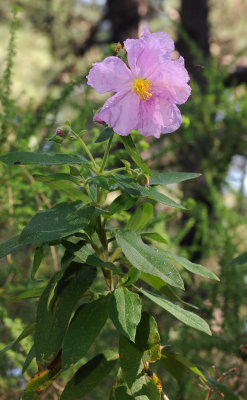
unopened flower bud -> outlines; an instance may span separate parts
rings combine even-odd
[[[142,174],[138,175],[137,180],[140,185],[148,187],[150,183],[150,177],[148,175],[141,173]]]
[[[80,168],[76,165],[70,165],[70,174],[73,176],[80,176],[81,172],[80,174]]]
[[[60,136],[63,137],[67,136],[66,135],[64,131],[60,129],[57,129],[56,133]]]
[[[100,124],[104,124],[104,122],[98,115],[97,113],[95,116],[95,121]]]

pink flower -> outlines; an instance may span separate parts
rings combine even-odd
[[[182,57],[176,60],[171,61],[171,55],[174,49],[174,41],[165,33],[151,33],[145,28],[140,39],[127,39],[124,43],[127,53],[129,69],[120,58],[112,56],[107,58],[101,62],[95,63],[87,76],[88,84],[100,93],[115,92],[105,103],[97,116],[101,120],[107,123],[117,133],[124,136],[129,135],[132,129],[138,129],[142,136],[152,136],[159,138],[161,133],[169,133],[178,129],[182,121],[181,113],[176,105],[185,103],[190,94],[191,90],[188,84],[189,77],[184,65],[184,61]]]

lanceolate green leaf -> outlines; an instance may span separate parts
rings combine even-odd
[[[195,309],[198,310],[198,306],[197,308],[196,306],[186,302],[179,297],[171,287],[158,277],[145,273],[142,272],[140,276],[141,281],[142,280],[159,292],[169,299],[172,300],[179,302],[184,305]]]
[[[113,129],[109,127],[107,127],[101,131],[100,134],[96,140],[95,143],[100,143],[105,141],[109,139],[114,133]]]
[[[174,201],[167,196],[162,193],[159,192],[152,187],[151,186],[147,187],[140,185],[134,180],[131,178],[125,176],[114,174],[116,175],[112,175],[112,176],[121,189],[133,196],[138,197],[146,197],[157,201],[163,204],[177,208],[182,209],[184,209],[184,207]]]
[[[136,345],[141,351],[143,354],[142,360],[153,363],[161,358],[161,353],[160,336],[158,331],[158,327],[154,317],[146,312],[143,312],[142,315],[141,320],[137,328],[136,337],[135,341]]]
[[[136,233],[132,232],[118,232],[116,236],[117,243],[122,249],[125,255],[128,260],[134,267],[143,272],[156,276],[160,278],[164,281],[171,285],[182,289],[184,288],[182,279],[179,273],[168,258],[162,254],[161,254],[155,249],[143,243],[140,236]]]
[[[174,358],[169,356],[167,353],[166,355],[162,355],[161,361],[160,362],[163,368],[171,374],[178,382],[179,384],[183,380],[186,369],[184,365]]]
[[[229,266],[232,266],[239,265],[247,263],[247,251],[245,252],[232,260],[229,264]]]
[[[167,244],[168,242],[163,236],[156,232],[142,232],[141,235],[142,238],[145,238],[149,240],[154,241],[161,243]]]
[[[143,289],[139,288],[137,289],[152,301],[170,313],[176,318],[183,322],[185,324],[205,333],[209,335],[211,335],[211,333],[210,329],[208,325],[202,318],[191,312],[183,309],[170,301],[160,296]]]
[[[34,175],[35,179],[40,181],[49,186],[54,190],[57,190],[67,194],[68,199],[70,199],[74,201],[79,200],[83,201],[84,202],[89,202],[89,199],[86,194],[82,192],[79,188],[74,187],[72,183],[70,182],[71,180],[61,178],[56,176],[61,174],[54,174],[52,175],[47,175],[49,176],[41,175]]]
[[[194,173],[174,172],[154,172],[152,176],[150,178],[150,184],[166,185],[171,184],[177,183],[191,179],[197,178],[198,177],[202,175],[199,173]]]
[[[124,145],[125,148],[129,155],[132,159],[137,165],[138,167],[142,169],[142,171],[150,175],[152,175],[152,174],[150,170],[146,164],[142,159],[130,135],[127,136],[119,136],[120,139]]]
[[[38,304],[37,319],[34,342],[37,361],[42,367],[46,366],[54,359],[62,345],[62,342],[72,313],[78,301],[85,291],[89,288],[96,276],[96,270],[91,267],[82,264],[72,263],[67,269],[62,278],[56,286],[52,300],[49,305],[50,294],[58,276],[54,276],[43,293]]]
[[[26,326],[22,332],[17,338],[2,349],[0,351],[0,355],[4,354],[6,351],[10,350],[13,346],[17,344],[21,341],[28,336],[32,334],[35,328],[35,323],[30,323],[30,324]]]
[[[127,193],[123,193],[114,200],[110,205],[108,209],[108,212],[112,215],[116,213],[118,213],[124,210],[128,210],[130,208],[135,204],[136,204],[136,199],[132,197]]]
[[[35,251],[33,263],[31,273],[31,279],[34,280],[36,272],[37,272],[39,268],[42,261],[44,255],[44,251],[43,246],[38,246]]]
[[[229,400],[239,400],[238,396],[228,387],[225,385],[208,376],[201,370],[180,354],[172,352],[163,348],[162,353],[161,366],[162,364],[166,370],[167,366],[166,359],[169,358],[172,362],[172,366],[173,366],[172,370],[167,369],[179,380],[179,376],[175,376],[177,371],[174,370],[174,366],[177,365],[178,369],[181,369],[186,368],[198,376],[213,389],[217,392],[225,393],[223,394],[225,395],[224,399]]]
[[[68,368],[72,364],[76,363],[80,359],[85,356],[90,347],[97,337],[98,336],[106,321],[108,316],[107,304],[108,300],[108,296],[103,296],[98,299],[82,306],[76,313],[68,329],[63,343],[62,360],[63,368]]]
[[[137,347],[135,343],[132,342],[124,336],[120,334],[119,341],[119,351],[120,363],[124,378],[129,388],[131,388],[138,375],[143,369],[142,358],[143,352]]]
[[[141,304],[139,296],[136,293],[130,292],[127,288],[121,287],[113,291],[111,295],[110,300],[108,304],[109,310],[109,315],[111,319],[118,331],[124,335],[132,341],[134,341],[135,337],[136,331],[137,326],[141,318]]]
[[[4,257],[5,256],[13,251],[18,248],[22,247],[25,244],[19,243],[19,241],[20,235],[17,235],[0,244],[0,258]]]
[[[142,229],[146,224],[152,215],[153,213],[153,207],[151,203],[143,203],[143,204],[139,206],[128,222],[127,227],[125,227],[129,230],[132,230],[136,232]]]
[[[82,164],[87,165],[90,163],[82,156],[75,156],[68,154],[54,154],[54,155],[46,153],[19,152],[11,152],[0,156],[0,161],[8,165],[30,164],[49,165],[77,164]]]
[[[93,254],[91,255],[89,255],[86,259],[86,263],[93,266],[103,268],[107,268],[113,271],[114,274],[123,275],[123,274],[120,268],[111,262],[106,262],[100,259],[97,255]]]
[[[68,383],[65,388],[61,396],[61,400],[70,400],[81,399],[94,389],[109,373],[116,364],[118,360],[118,354],[110,352],[104,352],[106,353],[99,354],[85,364],[77,371],[73,377]]]
[[[23,230],[18,241],[23,244],[34,243],[45,243],[65,237],[79,231],[87,226],[93,216],[96,212],[96,209],[92,206],[86,205],[80,201],[72,202],[71,203],[63,202],[48,210],[39,211],[30,221]]]
[[[162,251],[167,257],[176,262],[183,267],[193,273],[204,277],[206,278],[213,279],[219,281],[219,278],[212,272],[199,264],[192,263],[192,262],[183,257],[175,255],[172,253],[168,251]]]

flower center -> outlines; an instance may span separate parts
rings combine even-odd
[[[152,95],[151,90],[151,83],[145,79],[141,78],[135,78],[133,82],[132,90],[138,95],[140,96],[140,98],[144,100],[144,101],[149,100]]]

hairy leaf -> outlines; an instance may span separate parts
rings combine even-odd
[[[194,173],[174,172],[154,172],[152,176],[150,178],[150,184],[161,185],[165,185],[177,183],[191,179],[197,178],[198,177],[202,175],[199,173]]]
[[[118,331],[124,335],[132,341],[134,341],[135,337],[136,331],[137,326],[141,318],[141,304],[139,296],[136,294],[123,287],[121,287],[113,291],[111,295],[110,300],[108,304],[109,308],[109,315],[114,324]]]
[[[172,263],[167,257],[160,253],[155,249],[143,243],[141,236],[136,233],[132,232],[118,232],[116,236],[117,243],[122,249],[125,255],[128,260],[134,267],[143,272],[156,276],[160,278],[164,281],[171,285],[182,289],[184,288],[182,279],[179,273]]]
[[[63,368],[68,368],[72,364],[76,363],[80,359],[85,356],[90,347],[97,337],[98,336],[106,321],[108,316],[107,304],[108,300],[108,296],[103,296],[96,300],[86,304],[79,308],[71,322],[66,334],[63,345],[62,358],[62,362]]]
[[[30,164],[49,165],[77,164],[81,164],[88,165],[88,161],[82,156],[75,156],[68,154],[54,154],[54,155],[46,153],[18,152],[11,152],[0,156],[0,161],[8,165]]]
[[[62,345],[62,343],[72,313],[78,301],[85,291],[89,288],[96,276],[96,270],[91,267],[82,264],[72,263],[67,269],[61,280],[57,283],[56,289],[49,306],[50,295],[58,276],[55,275],[50,282],[41,297],[38,305],[37,318],[34,341],[36,356],[37,360],[40,364],[45,366],[51,362],[57,354]]]
[[[192,263],[192,262],[183,257],[175,255],[172,253],[168,251],[161,251],[166,255],[172,260],[173,260],[186,269],[195,274],[202,276],[206,278],[213,279],[219,281],[219,278],[211,271],[204,267],[199,264]]]
[[[69,203],[63,202],[50,209],[41,211],[31,218],[30,222],[26,225],[21,234],[19,240],[21,244],[36,243],[45,243],[65,237],[79,231],[87,226],[93,216],[96,212],[96,209],[92,206],[86,205],[80,201]]]
[[[138,288],[139,291],[152,301],[170,313],[176,318],[178,319],[185,324],[209,335],[211,335],[211,332],[209,327],[207,323],[202,318],[191,312],[183,309],[170,301],[160,296],[143,289]]]
[[[77,371],[73,377],[67,384],[61,396],[61,400],[70,400],[81,399],[95,388],[109,373],[116,364],[118,360],[119,355],[112,352],[104,352],[106,353],[99,354],[85,364]]]

